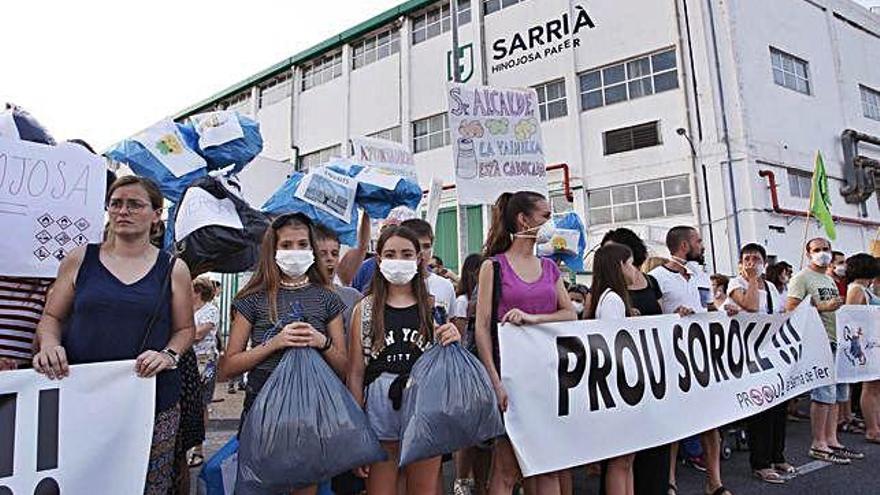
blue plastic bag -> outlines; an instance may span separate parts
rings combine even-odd
[[[362,208],[369,217],[375,219],[383,219],[387,217],[392,209],[399,206],[405,206],[413,210],[417,208],[422,198],[422,189],[416,182],[403,178],[396,184],[395,190],[390,190],[371,184],[359,182],[357,189],[355,203]],[[328,169],[354,178],[365,167],[360,165],[329,164]]]
[[[504,428],[495,393],[485,368],[477,358],[455,342],[447,347],[436,345],[427,351],[416,361],[403,394],[400,452],[400,466],[473,446],[504,434]]]
[[[194,150],[208,162],[208,170],[218,170],[234,164],[235,166],[230,173],[235,174],[239,172],[263,150],[263,141],[260,131],[259,123],[249,118],[233,112],[243,132],[243,137],[219,145],[202,148],[197,141],[200,137],[198,129],[190,118],[181,127],[187,128],[188,132],[197,136]]]
[[[205,462],[198,476],[201,490],[199,492],[208,495],[232,495],[234,492],[235,478],[237,470],[239,443],[237,436],[233,436],[228,442],[209,459]]]
[[[577,254],[562,252],[552,254],[547,256],[555,260],[564,262],[567,267],[573,271],[578,272],[584,271],[584,257],[586,249],[586,234],[584,225],[579,215],[573,211],[567,213],[554,215],[552,220],[556,228],[570,230],[579,232],[579,238],[577,242]],[[538,249],[540,255],[541,249],[541,245]]]
[[[240,436],[239,463],[235,494],[240,495],[287,493],[291,490],[318,484],[338,474],[361,466],[383,461],[387,456],[369,425],[366,416],[344,385],[315,349],[308,348],[290,348],[265,383],[244,420]]]
[[[356,208],[352,208],[351,218],[347,223],[332,215],[294,196],[296,190],[305,175],[295,171],[290,177],[266,202],[262,207],[262,211],[273,216],[289,213],[303,213],[314,221],[336,232],[340,239],[341,243],[352,246],[357,243],[357,234],[356,229],[358,217]]]

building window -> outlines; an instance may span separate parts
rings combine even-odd
[[[565,83],[564,79],[557,80],[542,84],[535,87],[538,97],[538,103],[540,115],[540,120],[544,121],[566,116],[567,110]]]
[[[341,145],[336,145],[322,149],[306,154],[299,156],[299,166],[297,170],[300,171],[305,172],[313,168],[329,162],[332,159],[341,156]]]
[[[774,82],[778,85],[809,95],[811,92],[809,80],[808,62],[794,56],[771,47],[770,49],[773,75]]]
[[[414,153],[440,148],[450,144],[450,137],[448,127],[448,115],[444,113],[419,120],[413,121],[413,149]]]
[[[381,139],[383,139],[400,143],[402,142],[402,130],[400,126],[396,126],[391,128],[390,128],[370,134],[366,137],[371,137]]]
[[[260,85],[259,96],[259,107],[263,108],[291,96],[292,86],[292,71],[285,71],[285,72]]]
[[[234,111],[244,114],[250,114],[250,98],[251,94],[250,90],[246,90],[231,97],[222,103],[221,105],[225,110]]]
[[[342,56],[341,51],[337,53],[318,57],[303,67],[302,72],[302,90],[304,91],[332,80],[342,75]]]
[[[810,197],[812,184],[812,173],[797,170],[789,169],[788,174],[790,193],[792,197],[803,198],[809,199]]]
[[[865,86],[860,86],[863,111],[864,116],[871,119],[880,121],[880,92],[874,90]]]
[[[588,71],[580,75],[581,109],[587,110],[637,98],[678,88],[678,78],[675,48],[613,64],[605,67]]]
[[[590,209],[590,221],[593,225],[647,220],[662,217],[691,214],[692,210],[688,175],[619,186],[591,191],[589,195]]]
[[[488,15],[503,9],[522,2],[526,0],[483,0],[483,9],[484,15]]]
[[[352,45],[352,66],[354,70],[370,64],[376,61],[387,57],[400,51],[400,37],[398,28],[394,27],[369,36]]]
[[[451,18],[449,4],[447,1],[442,4],[438,5],[412,17],[412,39],[413,44],[417,44],[437,36],[451,30]],[[458,21],[460,26],[471,22],[470,0],[457,0]]]
[[[607,131],[603,134],[604,152],[605,156],[643,148],[655,146],[661,144],[659,125],[658,120],[640,125]]]

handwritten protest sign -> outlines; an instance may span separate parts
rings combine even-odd
[[[382,170],[388,174],[401,177],[419,183],[412,152],[404,145],[394,141],[376,138],[364,137],[352,137],[351,141],[353,149],[353,161],[358,164]]]
[[[199,187],[190,187],[186,192],[178,208],[175,223],[175,240],[181,240],[199,228],[214,225],[240,229],[244,229],[235,205],[232,200],[228,198],[218,199],[205,190]]]
[[[501,193],[527,190],[547,194],[546,166],[544,160],[536,92],[532,89],[507,89],[449,83],[448,88],[449,120],[452,138],[458,201],[462,205],[492,204]]]
[[[74,144],[65,143],[57,146],[50,146],[23,141],[0,138],[0,223],[3,227],[3,234],[0,238],[0,274],[8,276],[35,277],[56,277],[59,263],[73,248],[102,240],[104,212],[103,206],[106,182],[105,166],[101,158]]]
[[[331,171],[325,167],[321,167],[310,172],[303,178],[294,194],[294,196],[321,209],[345,222],[350,222],[352,210],[354,203],[357,187],[357,181],[350,177]]]

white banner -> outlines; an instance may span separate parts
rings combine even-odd
[[[426,200],[426,215],[425,220],[431,225],[432,229],[436,229],[436,223],[438,218],[443,188],[443,180],[437,177],[432,177],[431,183]]]
[[[505,417],[506,427],[524,475],[529,476],[585,464],[665,444],[754,414],[821,385],[833,384],[833,361],[830,346],[817,312],[806,302],[790,315],[745,315],[729,318],[721,312],[682,318],[675,315],[635,318],[616,321],[588,321],[547,324],[521,328],[506,326],[499,328],[502,379],[509,397],[509,407]]]
[[[134,374],[134,360],[71,366],[69,376],[59,381],[53,381],[31,370],[0,372],[0,494],[5,488],[15,494],[44,493],[106,495],[142,493],[147,470],[154,418],[155,379],[142,379]],[[34,490],[39,484],[44,490]]]
[[[532,89],[507,89],[449,83],[448,88],[449,126],[453,147],[458,202],[463,205],[492,204],[502,192],[534,191],[547,195],[547,180],[536,91]]]
[[[192,187],[187,189],[183,198],[178,207],[174,228],[175,241],[179,241],[200,228],[213,225],[222,226],[238,229],[244,229],[233,201],[228,198],[219,199],[200,187]]]
[[[207,166],[207,162],[194,151],[187,147],[182,135],[174,122],[170,119],[165,119],[131,138],[142,145],[166,168],[174,175],[178,177]]]
[[[242,139],[244,136],[243,130],[238,119],[237,113],[233,111],[215,111],[195,115],[190,118],[199,136],[199,145],[202,149],[223,144],[238,139]]]
[[[865,306],[847,305],[842,307],[836,312],[837,346],[836,360],[837,380],[843,383],[855,383],[880,379],[880,306]]]
[[[302,180],[295,191],[294,196],[323,210],[345,222],[350,222],[357,188],[357,181],[353,178],[334,172],[325,167],[321,167],[309,172]]]
[[[356,164],[368,166],[383,170],[396,176],[401,176],[418,184],[418,178],[412,153],[408,147],[395,141],[366,137],[354,137],[350,139],[353,149],[352,159]]]
[[[52,146],[10,139],[0,138],[0,224],[4,228],[0,240],[0,274],[8,276],[55,278],[61,260],[75,247],[102,240],[106,178],[104,161],[98,156],[90,153],[80,146],[68,143]]]

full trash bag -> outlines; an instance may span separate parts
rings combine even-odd
[[[357,243],[356,227],[357,223],[357,208],[352,208],[351,218],[346,222],[294,196],[297,188],[305,175],[295,171],[282,186],[265,202],[261,209],[265,213],[274,216],[289,213],[302,213],[318,223],[323,225],[337,233],[342,244],[352,246]]]
[[[455,342],[448,346],[435,345],[420,357],[412,368],[409,379],[403,394],[400,461],[401,467],[413,462],[449,453],[472,446],[504,434],[504,429],[494,390],[485,368],[477,358]]]
[[[234,164],[231,174],[235,174],[239,172],[257,156],[263,150],[263,139],[257,122],[234,111],[220,111],[194,115],[181,125],[198,137],[196,152],[206,159],[208,170],[218,170]]]
[[[53,146],[57,144],[55,140],[47,130],[32,115],[22,108],[12,103],[6,103],[4,110],[0,111],[0,136],[8,138],[45,144]]]
[[[415,210],[421,201],[423,192],[419,184],[406,178],[401,178],[396,184],[393,191],[367,182],[359,181],[356,194],[355,203],[362,208],[369,217],[375,219],[385,219],[393,208],[403,206]],[[355,178],[365,167],[361,165],[338,162],[327,165],[331,170]]]
[[[238,474],[235,493],[239,495],[287,493],[291,490],[317,484],[345,471],[385,460],[386,456],[364,413],[340,380],[317,352],[310,348],[291,348],[286,351],[281,361],[266,382],[244,420],[240,437]]]
[[[235,480],[237,472],[239,441],[234,435],[226,444],[205,462],[198,476],[197,491],[200,495],[232,495],[235,484]]]
[[[173,237],[178,256],[187,264],[193,276],[208,272],[227,273],[237,273],[252,270],[256,265],[263,236],[270,223],[265,214],[253,208],[244,200],[229,190],[219,179],[212,177],[202,177],[193,182],[183,193],[180,203],[174,205],[170,218],[168,229]],[[183,231],[178,228],[183,226],[188,231]]]

